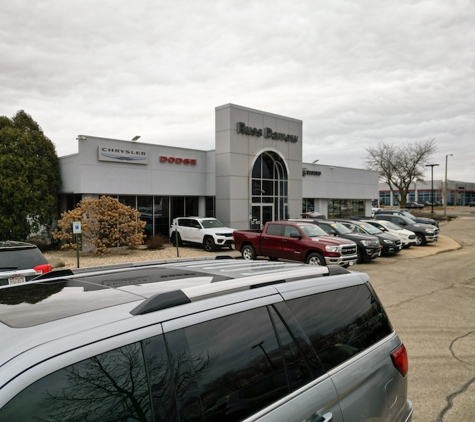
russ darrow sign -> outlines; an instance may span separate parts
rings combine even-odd
[[[264,138],[269,138],[274,140],[278,140],[288,142],[296,143],[298,140],[298,136],[283,133],[275,132],[270,128],[267,127],[263,129],[259,129],[250,127],[241,122],[237,122],[237,133],[245,134],[246,135],[259,137],[264,136]]]

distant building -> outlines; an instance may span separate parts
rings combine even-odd
[[[475,183],[459,181],[447,180],[447,205],[452,206],[466,206],[471,202],[475,201]],[[412,183],[408,194],[406,200],[410,202],[417,202],[422,204],[432,202],[432,184],[430,180],[428,181],[416,181]],[[399,204],[398,198],[395,198],[387,183],[379,183],[379,196],[380,204],[388,206],[394,206]],[[445,182],[442,180],[433,180],[433,186],[434,204],[444,204],[444,186]]]

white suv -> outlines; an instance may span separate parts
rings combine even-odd
[[[176,246],[177,242],[180,247],[184,243],[189,243],[202,245],[207,252],[212,252],[224,246],[228,246],[231,250],[233,246],[233,233],[235,229],[229,228],[215,218],[195,217],[181,217],[173,220],[173,224],[170,228],[170,241]]]

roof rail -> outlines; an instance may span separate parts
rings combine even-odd
[[[295,281],[310,277],[319,277],[331,275],[350,273],[346,270],[338,266],[309,266],[304,268],[284,270],[278,273],[264,274],[202,285],[154,295],[144,301],[130,312],[133,315],[140,315],[184,304],[189,303],[193,300],[203,299],[211,295],[228,294],[247,289],[257,288],[269,285]]]

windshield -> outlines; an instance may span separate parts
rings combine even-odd
[[[399,226],[391,222],[388,221],[380,224],[384,225],[383,226],[390,230],[403,230],[402,227]]]
[[[406,211],[404,211],[402,212],[403,216],[404,216],[408,218],[413,221],[415,221],[415,217],[413,215]]]
[[[411,224],[411,225],[415,223],[415,221],[411,219],[404,216],[400,216],[406,224]]]
[[[379,234],[383,232],[371,224],[359,224],[359,227],[363,229],[365,231],[370,234]]]
[[[299,227],[303,233],[304,232],[306,236],[311,237],[327,236],[328,235],[324,230],[319,227],[315,225],[305,224],[307,225],[303,225],[299,226]]]
[[[208,229],[209,228],[217,228],[226,227],[225,225],[218,220],[216,219],[211,219],[207,220],[201,220],[200,222],[203,227],[204,228]]]
[[[352,231],[342,224],[338,222],[334,222],[336,223],[331,223],[331,227],[335,230],[340,234],[351,234],[352,232]]]

